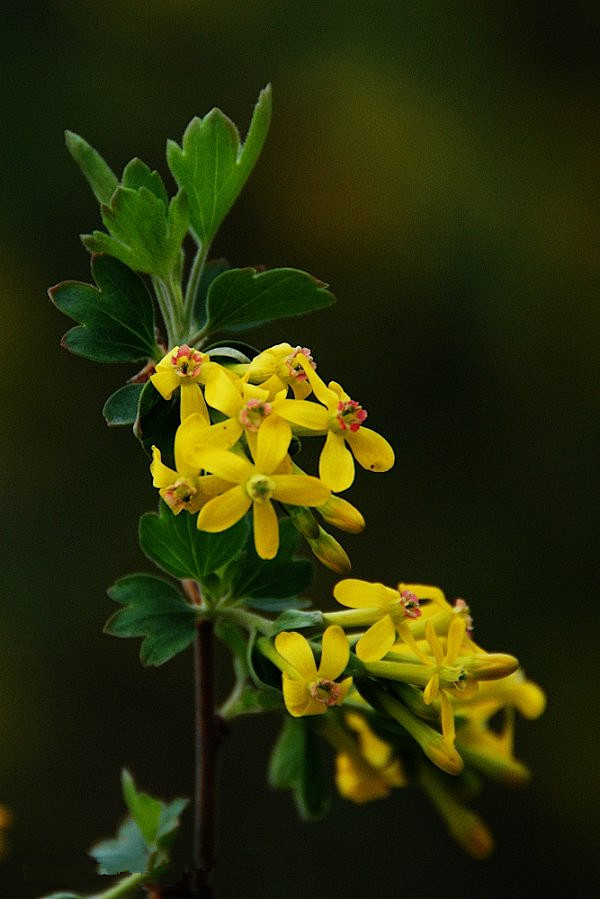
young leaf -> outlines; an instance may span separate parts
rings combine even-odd
[[[155,444],[161,451],[163,462],[170,467],[174,467],[174,435],[180,423],[180,400],[178,392],[167,402],[155,388],[150,380],[143,387],[140,397],[137,415],[134,424],[134,433],[148,453]]]
[[[326,307],[335,302],[335,297],[326,289],[326,285],[305,272],[291,268],[280,268],[259,272],[252,268],[228,269],[216,278],[208,288],[206,333],[249,329],[278,318],[300,315]]]
[[[65,334],[61,343],[73,353],[100,362],[138,362],[151,358],[160,359],[162,354],[156,344],[154,311],[151,297],[143,281],[123,263],[109,256],[99,255],[92,258],[92,274],[98,287],[75,281],[65,281],[50,289],[49,296],[56,306],[63,312],[81,324]]]
[[[323,613],[319,610],[308,611],[290,610],[286,610],[273,622],[271,636],[285,630],[293,630],[323,625]]]
[[[130,268],[167,280],[179,264],[181,245],[188,229],[188,211],[187,200],[181,189],[171,201],[167,209],[162,198],[144,184],[140,188],[118,187],[108,204],[102,205],[102,218],[105,226],[110,233],[95,231],[91,234],[82,236],[82,240],[87,249],[94,253],[99,252],[108,254],[120,260]]]
[[[161,200],[166,210],[168,206],[168,195],[162,178],[156,170],[152,171],[142,160],[136,157],[129,162],[123,171],[122,178],[122,186],[130,189],[137,190],[144,186],[153,193],[157,198]]]
[[[101,204],[108,204],[112,195],[118,186],[118,181],[117,177],[97,151],[80,136],[73,132],[65,131],[65,138],[67,147],[71,155],[80,168],[96,197]]]
[[[140,383],[127,384],[120,388],[107,399],[102,411],[107,424],[112,427],[117,426],[133,425],[136,419],[140,395],[144,385]]]
[[[306,718],[295,718],[289,717],[285,719],[283,728],[275,745],[270,759],[268,777],[270,785],[277,789],[292,789],[298,812],[303,820],[317,820],[326,814],[329,804],[327,785],[324,777],[319,743],[313,722]]]
[[[196,517],[184,511],[177,516],[173,514],[166,504],[161,502],[158,513],[147,513],[140,518],[139,533],[140,545],[144,553],[159,567],[178,578],[192,578],[200,582],[209,574],[216,571],[237,556],[241,551],[247,538],[249,527],[248,522],[244,519],[225,531],[218,533],[210,533],[197,530]]]
[[[189,199],[191,229],[197,242],[205,247],[210,244],[223,220],[235,201],[258,159],[266,137],[271,117],[271,89],[268,85],[259,95],[245,143],[241,145],[238,131],[233,122],[218,109],[213,109],[202,119],[197,117],[192,120],[184,133],[181,148],[175,141],[167,141],[167,158],[170,169],[179,186],[185,190]]]
[[[297,595],[307,588],[312,578],[313,572],[312,563],[305,559],[295,559],[295,553],[299,544],[300,536],[289,519],[282,519],[280,523],[280,542],[277,556],[272,560],[264,560],[258,557],[252,541],[247,547],[241,559],[232,569],[231,593],[235,598],[244,599],[275,600]]]
[[[89,850],[89,854],[94,858],[98,865],[98,873],[106,875],[113,875],[125,873],[147,873],[149,866],[150,852],[135,821],[128,816],[118,829],[116,838],[105,839],[96,844]]]
[[[125,577],[116,582],[108,591],[110,598],[126,607],[114,614],[105,625],[105,632],[118,637],[144,637],[140,652],[140,658],[143,665],[161,665],[189,646],[193,641],[195,634],[196,612],[185,600],[180,591],[168,582],[150,575],[137,574]]]

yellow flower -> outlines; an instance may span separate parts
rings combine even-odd
[[[252,383],[259,384],[273,394],[277,393],[281,390],[291,388],[296,399],[303,400],[310,394],[312,388],[308,380],[304,366],[314,369],[316,365],[312,357],[310,349],[298,346],[294,348],[289,343],[283,343],[265,350],[252,360],[246,372],[246,376]]]
[[[346,696],[352,683],[352,677],[346,678],[340,682],[336,680],[344,670],[349,660],[349,646],[342,628],[338,626],[331,626],[323,632],[321,658],[318,668],[309,642],[298,632],[280,632],[275,639],[275,648],[287,666],[282,675],[282,683],[284,702],[289,713],[295,717],[326,714],[328,708],[341,704]]]
[[[454,716],[448,688],[440,685],[440,673],[444,673],[446,677],[451,669],[456,668],[455,689],[460,689],[467,675],[462,668],[456,665],[457,660],[466,631],[466,625],[463,617],[457,617],[452,622],[448,630],[445,655],[431,620],[427,622],[425,628],[426,638],[436,663],[436,670],[431,676],[424,689],[423,696],[425,702],[428,706],[439,697],[441,713],[441,723],[443,736],[450,745],[454,745],[455,735],[455,727]],[[426,656],[421,655],[422,660],[428,661]]]
[[[258,431],[255,465],[245,457],[209,445],[198,446],[193,456],[196,465],[235,485],[210,501],[202,509],[198,518],[198,527],[209,532],[220,532],[232,526],[253,506],[254,537],[256,550],[260,558],[271,559],[278,553],[279,535],[277,514],[271,500],[277,500],[291,505],[316,506],[324,504],[329,498],[330,492],[317,478],[296,474],[278,474],[277,470],[285,460],[288,448],[287,436],[270,419],[266,420]]]
[[[397,591],[380,583],[373,583],[355,579],[346,579],[339,582],[334,589],[334,596],[339,603],[357,611],[354,617],[356,625],[372,624],[356,645],[356,653],[363,662],[377,661],[383,658],[393,645],[397,634],[413,648],[415,643],[407,622],[421,617],[420,600],[428,599],[440,605],[446,604],[443,593],[439,588],[425,585],[399,583]]]
[[[159,494],[177,516],[184,508],[190,513],[195,513],[211,498],[231,487],[230,483],[212,475],[200,475],[199,468],[190,457],[190,446],[189,435],[190,427],[195,426],[197,430],[208,431],[202,414],[193,414],[177,430],[174,443],[175,471],[163,463],[160,450],[156,446],[152,447],[153,458],[150,468],[153,478],[153,485],[159,489]]]
[[[186,345],[173,347],[156,366],[155,373],[149,378],[156,389],[165,400],[170,400],[173,393],[177,388],[181,388],[181,402],[180,413],[182,423],[189,414],[197,413],[203,414],[209,424],[208,413],[200,385],[206,383],[206,378],[211,369],[217,363],[211,363],[208,355]]]
[[[393,757],[393,750],[390,745],[375,734],[369,726],[364,716],[355,712],[348,712],[345,717],[346,725],[358,735],[358,752],[340,751],[336,757],[336,785],[341,796],[360,804],[377,799],[386,798],[394,787],[404,786],[407,781],[399,759]]]
[[[376,472],[388,471],[394,464],[394,451],[388,442],[379,434],[363,426],[367,414],[366,410],[348,395],[338,383],[331,381],[328,387],[304,357],[298,356],[299,363],[303,369],[316,397],[326,407],[320,429],[327,431],[327,437],[320,457],[319,472],[321,479],[335,492],[343,491],[353,483],[355,473],[353,455],[363,468]]]
[[[318,405],[302,400],[285,399],[286,387],[272,398],[269,390],[250,384],[243,380],[236,380],[223,370],[216,369],[210,376],[207,383],[205,395],[208,404],[228,416],[228,429],[236,440],[245,432],[250,448],[254,450],[258,430],[267,418],[276,423],[271,426],[280,430],[282,442],[286,437],[288,446],[292,436],[291,424],[314,430],[322,427],[322,410]]]

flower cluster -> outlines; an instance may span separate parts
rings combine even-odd
[[[472,640],[473,623],[467,602],[459,598],[451,605],[438,587],[400,583],[396,588],[349,578],[337,583],[333,596],[348,609],[322,614],[327,627],[321,640],[309,640],[297,632],[279,632],[268,656],[282,672],[283,700],[288,712],[295,717],[327,714],[319,731],[336,750],[336,783],[342,796],[360,803],[388,796],[393,788],[408,783],[407,770],[436,805],[454,836],[473,856],[485,856],[493,845],[485,824],[454,795],[452,783],[467,768],[474,777],[485,775],[510,786],[522,784],[529,778],[526,766],[513,755],[514,709],[529,719],[538,717],[546,706],[543,691],[525,677],[513,655],[487,652]]]
[[[317,523],[309,509],[316,508],[324,520],[344,530],[356,531],[365,526],[361,514],[348,503],[333,494],[346,490],[354,481],[354,458],[366,470],[381,472],[393,467],[394,451],[383,437],[362,425],[368,413],[334,381],[326,385],[319,376],[309,349],[284,343],[263,351],[248,363],[226,366],[211,360],[210,355],[186,345],[173,347],[157,365],[149,380],[166,401],[180,390],[180,425],[175,436],[174,453],[175,470],[164,464],[159,447],[153,447],[152,475],[154,484],[175,515],[184,510],[197,516],[198,529],[216,533],[231,527],[252,508],[256,553],[266,560],[275,557],[279,543],[278,518],[274,501],[284,506],[319,558],[335,570],[346,571],[350,565],[340,545]],[[291,441],[298,437],[325,436],[317,478],[304,473],[290,456]]]

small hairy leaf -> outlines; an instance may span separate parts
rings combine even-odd
[[[147,513],[140,518],[139,533],[140,545],[144,553],[159,567],[178,578],[191,578],[200,582],[209,574],[216,571],[239,555],[246,541],[249,528],[247,521],[243,519],[232,527],[220,533],[210,533],[198,530],[196,524],[196,516],[183,511],[178,515],[174,515],[165,503],[161,502],[158,514],[154,513]]]
[[[56,306],[64,313],[81,324],[67,332],[62,339],[62,344],[73,353],[100,362],[137,362],[149,359],[161,359],[161,353],[156,344],[154,310],[152,300],[143,281],[127,265],[109,256],[99,255],[92,258],[92,274],[98,287],[75,281],[65,281],[50,289],[49,296]]]
[[[295,610],[291,609],[284,612],[273,622],[271,636],[285,630],[293,630],[323,625],[323,613],[319,610],[307,611]]]
[[[94,858],[98,865],[98,873],[106,875],[114,875],[124,873],[146,873],[148,869],[150,852],[137,825],[133,819],[128,816],[118,829],[116,838],[110,838],[99,842],[90,849],[89,854]]]
[[[179,186],[185,190],[189,200],[191,229],[197,242],[205,247],[210,244],[223,220],[235,201],[252,170],[259,156],[266,138],[271,116],[271,89],[268,85],[259,96],[245,142],[241,145],[238,131],[234,123],[219,109],[213,109],[203,118],[194,117],[184,133],[181,148],[174,140],[167,143],[167,158],[170,169]]]
[[[291,268],[280,268],[259,272],[253,268],[238,268],[224,271],[210,283],[207,296],[207,321],[205,327],[208,333],[249,329],[278,318],[300,315],[326,307],[335,302],[335,297],[326,289],[327,285],[305,272]]]
[[[136,574],[119,579],[108,591],[109,597],[125,607],[111,617],[105,627],[105,632],[118,637],[144,637],[140,652],[141,664],[159,666],[187,648],[193,641],[195,633],[196,611],[187,603],[179,590],[168,582],[150,575]]]

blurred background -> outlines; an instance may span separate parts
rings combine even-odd
[[[496,833],[497,851],[488,862],[472,862],[455,847],[421,794],[408,790],[362,808],[335,799],[331,816],[314,827],[297,822],[290,798],[267,790],[264,771],[278,724],[277,716],[240,722],[222,752],[219,897],[331,898],[397,889],[414,896],[526,896],[555,886],[582,896],[597,870],[598,793],[593,777],[597,756],[597,624],[592,516],[598,372],[598,60],[593,39],[600,21],[597,3],[329,2],[310,8],[301,2],[108,0],[101,4],[51,1],[6,6],[1,27],[2,182],[0,189],[0,286],[3,316],[1,460],[6,508],[2,516],[3,613],[0,634],[0,801],[13,809],[12,851],[0,868],[0,895],[28,899],[65,886],[91,891],[95,875],[84,851],[99,837],[111,835],[123,811],[118,770],[130,766],[142,787],[166,797],[190,794],[192,753],[191,654],[184,654],[157,671],[140,669],[137,643],[101,635],[113,606],[104,589],[125,572],[151,569],[137,547],[137,518],[156,503],[145,459],[128,431],[108,431],[100,414],[104,399],[133,373],[129,367],[95,365],[59,350],[59,339],[70,323],[48,303],[45,288],[65,278],[89,279],[88,257],[76,236],[99,225],[96,203],[62,144],[65,127],[83,134],[118,171],[135,154],[166,174],[164,140],[180,137],[189,119],[217,104],[245,131],[260,87],[274,83],[274,117],[265,152],[213,249],[235,264],[296,265],[327,281],[340,301],[328,311],[251,336],[261,346],[285,340],[314,348],[323,375],[340,380],[369,410],[369,425],[385,434],[397,450],[397,465],[388,475],[360,475],[347,495],[368,517],[364,535],[344,538],[357,578],[430,582],[468,600],[476,618],[476,639],[489,649],[512,651],[548,693],[549,709],[538,722],[518,721],[518,755],[534,769],[532,784],[520,792],[488,787],[477,806]],[[319,575],[317,596],[328,605],[334,576]]]

